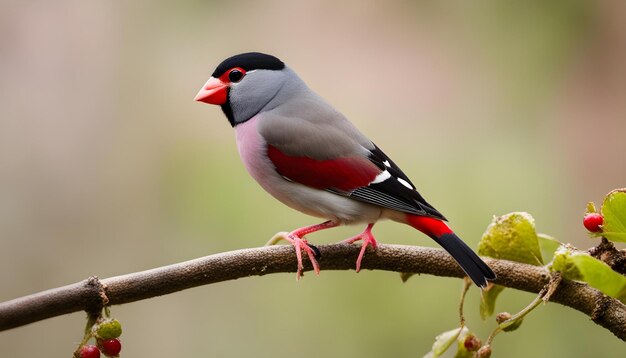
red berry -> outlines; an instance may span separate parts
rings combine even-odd
[[[105,355],[109,357],[118,357],[122,347],[121,348],[121,343],[119,339],[115,338],[116,339],[98,340],[98,345],[104,354]]]
[[[591,232],[600,232],[603,230],[599,227],[603,224],[603,216],[597,213],[591,213],[584,216],[583,223],[586,229]]]
[[[94,345],[86,345],[81,347],[80,352],[80,358],[100,358],[100,350]]]
[[[482,345],[481,341],[477,337],[472,334],[470,334],[465,338],[464,345],[465,349],[471,352],[477,351],[481,346]]]

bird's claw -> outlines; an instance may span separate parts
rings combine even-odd
[[[306,252],[316,274],[319,275],[320,271],[319,265],[317,262],[316,257],[322,256],[321,255],[318,248],[312,245],[308,244],[307,240],[293,234],[289,234],[286,238],[295,248],[298,265],[297,275],[296,277],[298,281],[302,276],[303,269],[304,269],[302,257],[302,251]]]
[[[311,244],[307,243],[307,246],[312,249],[312,250],[314,254],[315,259],[320,259],[322,255],[321,254],[320,250],[315,246]]]
[[[321,252],[316,246],[309,244],[307,240],[293,232],[292,233],[284,232],[279,232],[272,237],[265,245],[266,246],[276,245],[279,241],[284,240],[289,242],[294,246],[296,253],[298,265],[297,276],[298,281],[302,277],[304,266],[303,267],[302,251],[306,252],[316,274],[320,274],[320,269],[316,259],[321,258]]]
[[[376,250],[378,246],[376,241],[371,231],[373,224],[369,224],[363,232],[351,238],[347,239],[341,242],[351,244],[359,240],[363,240],[363,241],[359,255],[357,259],[356,266],[356,270],[357,274],[360,271],[362,259],[363,259],[365,252],[368,246],[372,246],[373,249]]]
[[[298,281],[302,275],[303,268],[302,255],[302,251],[306,252],[316,274],[319,275],[320,269],[316,259],[321,258],[321,253],[318,248],[308,243],[308,242],[304,237],[308,234],[322,230],[338,226],[340,223],[329,220],[328,221],[318,224],[300,228],[289,233],[279,232],[270,239],[266,245],[272,245],[283,239],[290,242],[294,246],[296,253],[298,265],[297,274]]]

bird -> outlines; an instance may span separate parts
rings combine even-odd
[[[342,225],[365,224],[365,229],[359,234],[343,241],[350,244],[362,240],[355,271],[359,272],[367,248],[377,249],[378,245],[371,228],[380,220],[386,219],[411,226],[431,238],[448,252],[476,285],[484,289],[496,276],[489,266],[457,236],[446,223],[447,219],[423,198],[407,175],[375,144],[363,134],[341,113],[319,95],[309,88],[296,72],[275,56],[259,52],[247,52],[228,57],[220,63],[195,97],[195,101],[220,106],[230,125],[234,128],[238,152],[246,169],[262,188],[285,205],[306,214],[326,220],[321,223],[277,234],[294,245],[297,258],[297,279],[301,276],[303,269],[302,252],[306,253],[316,273],[319,274],[319,250],[307,241],[305,235]]]

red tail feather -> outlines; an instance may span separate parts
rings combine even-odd
[[[496,276],[492,270],[447,226],[445,222],[434,218],[407,214],[406,219],[407,224],[424,233],[432,238],[448,252],[452,256],[467,275],[480,287],[486,287],[488,280],[494,280]]]
[[[420,216],[407,214],[406,216],[408,224],[414,228],[422,232],[432,238],[436,238],[440,237],[445,234],[449,234],[454,232],[443,221],[433,218],[424,216]]]

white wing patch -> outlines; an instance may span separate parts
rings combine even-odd
[[[401,178],[396,178],[398,181],[399,182],[406,187],[412,190],[414,190],[414,188],[412,187],[410,183],[409,183],[405,180]]]
[[[384,160],[386,161],[383,161],[383,164],[388,167],[391,167],[390,162],[388,160]]]
[[[378,174],[370,184],[373,184],[380,183],[390,178],[391,176],[391,174],[386,170],[384,170],[384,171]]]

